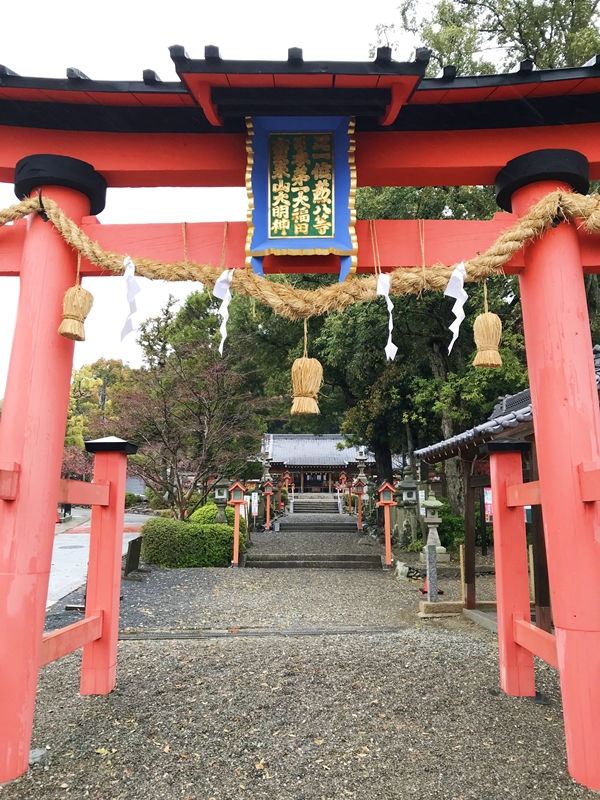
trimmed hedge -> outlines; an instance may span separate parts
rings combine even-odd
[[[139,501],[138,495],[132,492],[125,492],[125,508],[130,508],[136,505]]]
[[[233,557],[233,528],[223,524],[202,524],[171,519],[161,519],[155,518],[144,523],[141,530],[142,540],[141,556],[143,561],[159,566],[174,568],[197,567],[226,567],[230,565]],[[240,553],[245,551],[245,536],[240,530]]]
[[[202,524],[214,524],[218,512],[218,508],[216,504],[209,502],[192,513],[189,521]],[[229,505],[225,507],[225,513],[227,520],[227,525],[233,528],[234,522],[235,512],[233,507]],[[246,533],[246,522],[244,516],[240,513],[240,536]]]

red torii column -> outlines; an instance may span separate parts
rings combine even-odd
[[[557,219],[555,227],[525,247],[525,268],[520,277],[521,297],[536,441],[555,634],[562,692],[569,773],[588,788],[600,790],[600,510],[598,502],[583,502],[580,481],[581,468],[600,468],[600,414],[580,250],[576,226]],[[580,153],[567,150],[540,150],[514,159],[499,173],[496,184],[499,205],[522,216],[550,191],[588,191],[588,164]]]
[[[53,226],[37,215],[29,218],[21,265],[19,305],[0,429],[0,473],[2,488],[0,503],[0,783],[17,777],[27,771],[54,534],[65,428],[68,409],[74,342],[58,335],[64,292],[75,283],[77,257]],[[67,157],[39,155],[24,159],[16,166],[15,190],[21,197],[44,186],[42,194],[53,199],[78,225],[86,214],[99,213],[104,206],[106,182],[89,164]]]

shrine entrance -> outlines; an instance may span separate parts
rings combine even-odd
[[[457,333],[465,284],[503,271],[519,275],[540,478],[523,489],[520,452],[505,448],[490,453],[499,564],[500,682],[506,694],[534,696],[533,653],[559,667],[562,689],[569,772],[579,782],[600,791],[600,514],[600,420],[583,274],[600,271],[600,199],[586,195],[590,178],[600,178],[600,60],[578,68],[532,72],[526,61],[511,75],[459,77],[450,65],[440,78],[424,79],[429,53],[421,48],[412,63],[393,62],[389,48],[381,48],[369,63],[304,62],[301,51],[293,47],[284,62],[231,62],[209,46],[203,59],[193,60],[178,45],[170,51],[180,82],[163,84],[148,70],[140,82],[93,82],[74,72],[66,81],[39,80],[0,70],[0,181],[13,182],[20,203],[0,214],[0,275],[20,276],[19,308],[0,432],[0,709],[0,782],[15,778],[27,769],[38,669],[42,662],[43,624],[73,353],[90,300],[79,279],[92,275],[199,280],[221,299],[224,335],[230,291],[239,291],[269,305],[287,319],[304,319],[384,296],[391,319],[385,356],[395,358],[390,295],[442,290],[456,298]],[[101,225],[95,216],[104,208],[106,186],[247,186],[249,224]],[[356,186],[489,185],[494,183],[502,213],[487,221],[356,221],[354,201]],[[543,503],[555,633],[543,632],[529,621],[522,504]],[[106,653],[116,653],[116,628],[104,622],[110,604],[99,596],[88,633],[108,664],[107,680],[89,689],[106,695],[115,685],[115,672]],[[320,384],[319,365],[305,353],[294,377],[297,409],[315,409]],[[340,282],[309,293],[264,276],[307,271],[338,274]],[[64,629],[56,657],[83,643]],[[492,363],[499,342],[493,337],[482,345]],[[314,486],[323,489],[323,472],[315,471]]]

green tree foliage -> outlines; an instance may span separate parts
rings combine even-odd
[[[190,297],[180,311],[176,312],[172,297],[159,317],[148,320],[141,326],[140,339],[144,362],[141,369],[132,371],[115,394],[115,431],[141,445],[138,454],[130,459],[130,471],[142,478],[155,494],[163,498],[176,517],[180,519],[204,502],[208,494],[209,479],[233,475],[243,478],[248,458],[259,453],[263,427],[259,413],[262,403],[248,391],[245,384],[251,377],[231,368],[228,357],[223,358],[219,355],[215,339],[220,321],[215,315],[215,301],[209,293],[196,293]]]
[[[84,450],[85,439],[97,438],[105,435],[105,427],[112,414],[111,397],[112,391],[128,373],[129,369],[121,361],[101,359],[93,363],[74,370],[71,384],[63,454],[62,477],[74,479],[91,479],[93,460]]]
[[[598,0],[460,0],[439,0],[432,9],[414,0],[403,0],[398,8],[400,23],[382,23],[376,30],[378,41],[388,43],[393,39],[398,29],[415,34],[420,44],[430,47],[433,53],[428,74],[434,75],[443,65],[454,64],[459,74],[486,74],[513,69],[519,61],[531,58],[538,69],[580,66],[600,51]]]
[[[527,384],[517,279],[500,276],[489,281],[490,308],[503,319],[502,366],[501,370],[473,370],[472,321],[483,305],[481,287],[468,286],[467,318],[451,355],[446,355],[452,301],[425,292],[421,298],[395,298],[395,341],[400,349],[395,363],[383,367],[370,392],[349,411],[344,425],[360,439],[370,440],[386,433],[386,417],[391,440],[397,450],[403,433],[399,420],[405,422],[405,446],[410,452],[413,442],[424,444],[455,433],[486,418],[497,395],[517,391]],[[421,44],[433,50],[428,74],[435,75],[443,65],[454,64],[459,74],[487,74],[513,68],[519,61],[530,57],[539,69],[581,65],[600,49],[597,2],[545,0],[496,0],[492,2],[472,0],[439,0],[432,9],[412,0],[403,0],[399,7],[399,23],[378,25],[378,43],[390,44],[397,27],[413,33]],[[429,219],[487,219],[497,210],[491,187],[388,187],[360,189],[357,195],[358,218]],[[444,464],[449,502],[454,514],[460,513],[462,483],[458,463],[450,461]],[[593,326],[599,297],[597,276],[587,276],[586,285]]]

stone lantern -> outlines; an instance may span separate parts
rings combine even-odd
[[[218,509],[214,523],[227,524],[227,521],[225,513],[225,509],[228,499],[228,490],[230,483],[226,478],[222,478],[213,485],[215,503]]]
[[[411,467],[407,467],[405,470],[405,474],[403,479],[400,483],[398,487],[401,493],[402,503],[405,507],[416,507],[418,499],[417,490],[418,485],[413,476]]]
[[[263,469],[262,482],[268,481],[272,480],[270,473],[270,469],[271,463],[266,456],[263,460]]]
[[[404,509],[410,535],[411,542],[415,542],[420,538],[421,532],[421,527],[417,516],[418,496],[418,485],[413,476],[412,466],[405,467],[403,480],[399,484],[398,489],[401,496],[401,505]]]
[[[436,549],[436,560],[439,562],[449,562],[450,556],[446,553],[446,549],[441,544],[438,532],[438,528],[442,521],[438,513],[443,504],[436,499],[430,487],[430,492],[428,497],[423,503],[426,510],[425,521],[428,531],[427,542],[420,555],[421,562],[426,563],[427,546],[434,545]]]
[[[366,486],[368,478],[365,472],[365,467],[367,460],[367,455],[364,446],[360,446],[358,450],[356,461],[359,469],[357,479],[361,481]]]

